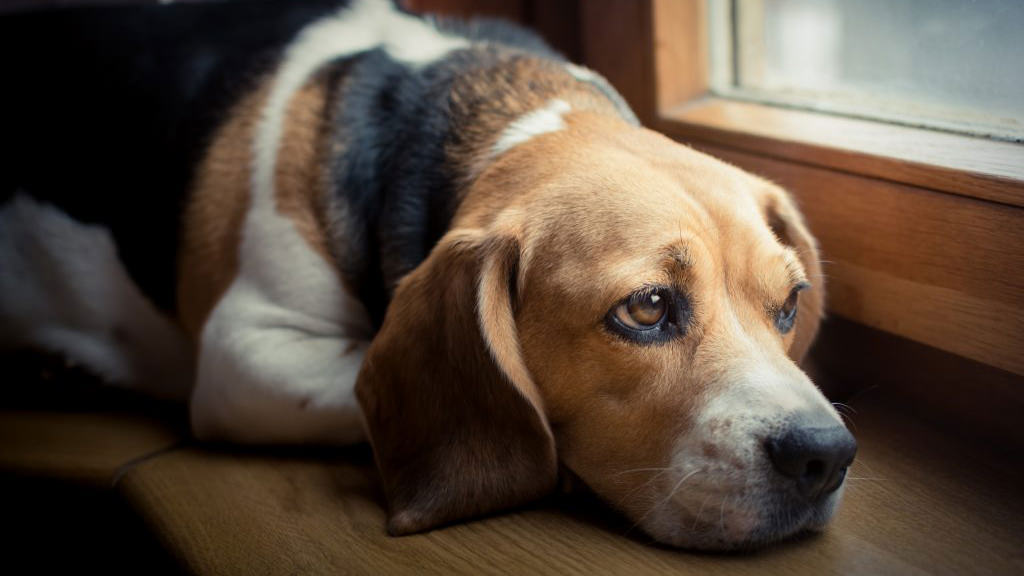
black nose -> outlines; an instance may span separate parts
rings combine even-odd
[[[841,484],[857,450],[856,440],[844,426],[830,423],[825,425],[791,425],[780,435],[766,441],[765,446],[770,459],[777,470],[784,476],[795,481],[798,492],[808,499],[817,500],[835,491]]]

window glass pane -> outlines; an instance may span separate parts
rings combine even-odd
[[[732,84],[724,89],[736,95],[797,106],[1017,139],[1024,137],[1024,0],[734,0],[732,25],[734,57],[725,65],[733,65]]]

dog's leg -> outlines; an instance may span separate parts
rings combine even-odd
[[[184,334],[148,300],[131,279],[119,259],[114,241],[107,228],[78,222],[54,206],[40,202],[25,194],[18,194],[0,208],[0,347],[9,349],[34,348],[56,353],[82,365],[108,383],[139,390],[158,397],[186,399],[192,382],[193,361],[191,348]]]
[[[201,334],[197,380],[191,403],[192,430],[200,439],[263,444],[301,443],[338,444],[353,443],[364,439],[361,411],[354,396],[354,385],[368,341],[358,328],[348,328],[273,303],[254,287],[244,282],[236,282],[213,311]]]

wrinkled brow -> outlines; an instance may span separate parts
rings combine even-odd
[[[680,241],[677,241],[665,246],[661,251],[669,265],[680,270],[685,270],[692,267],[693,264],[688,247]]]

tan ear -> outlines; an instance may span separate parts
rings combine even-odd
[[[796,323],[794,330],[794,340],[789,351],[790,357],[798,363],[802,362],[816,335],[825,311],[825,278],[823,274],[816,241],[805,224],[802,216],[787,193],[777,188],[771,188],[765,198],[764,211],[769,226],[781,242],[797,251],[812,286],[801,293]]]
[[[519,254],[518,243],[512,237],[490,238],[478,231],[453,231],[444,237],[424,262],[400,282],[380,330],[369,349],[356,386],[389,507],[388,531],[394,535],[408,534],[525,503],[554,491],[557,480],[557,462],[553,437],[538,392],[522,360],[513,311]]]

